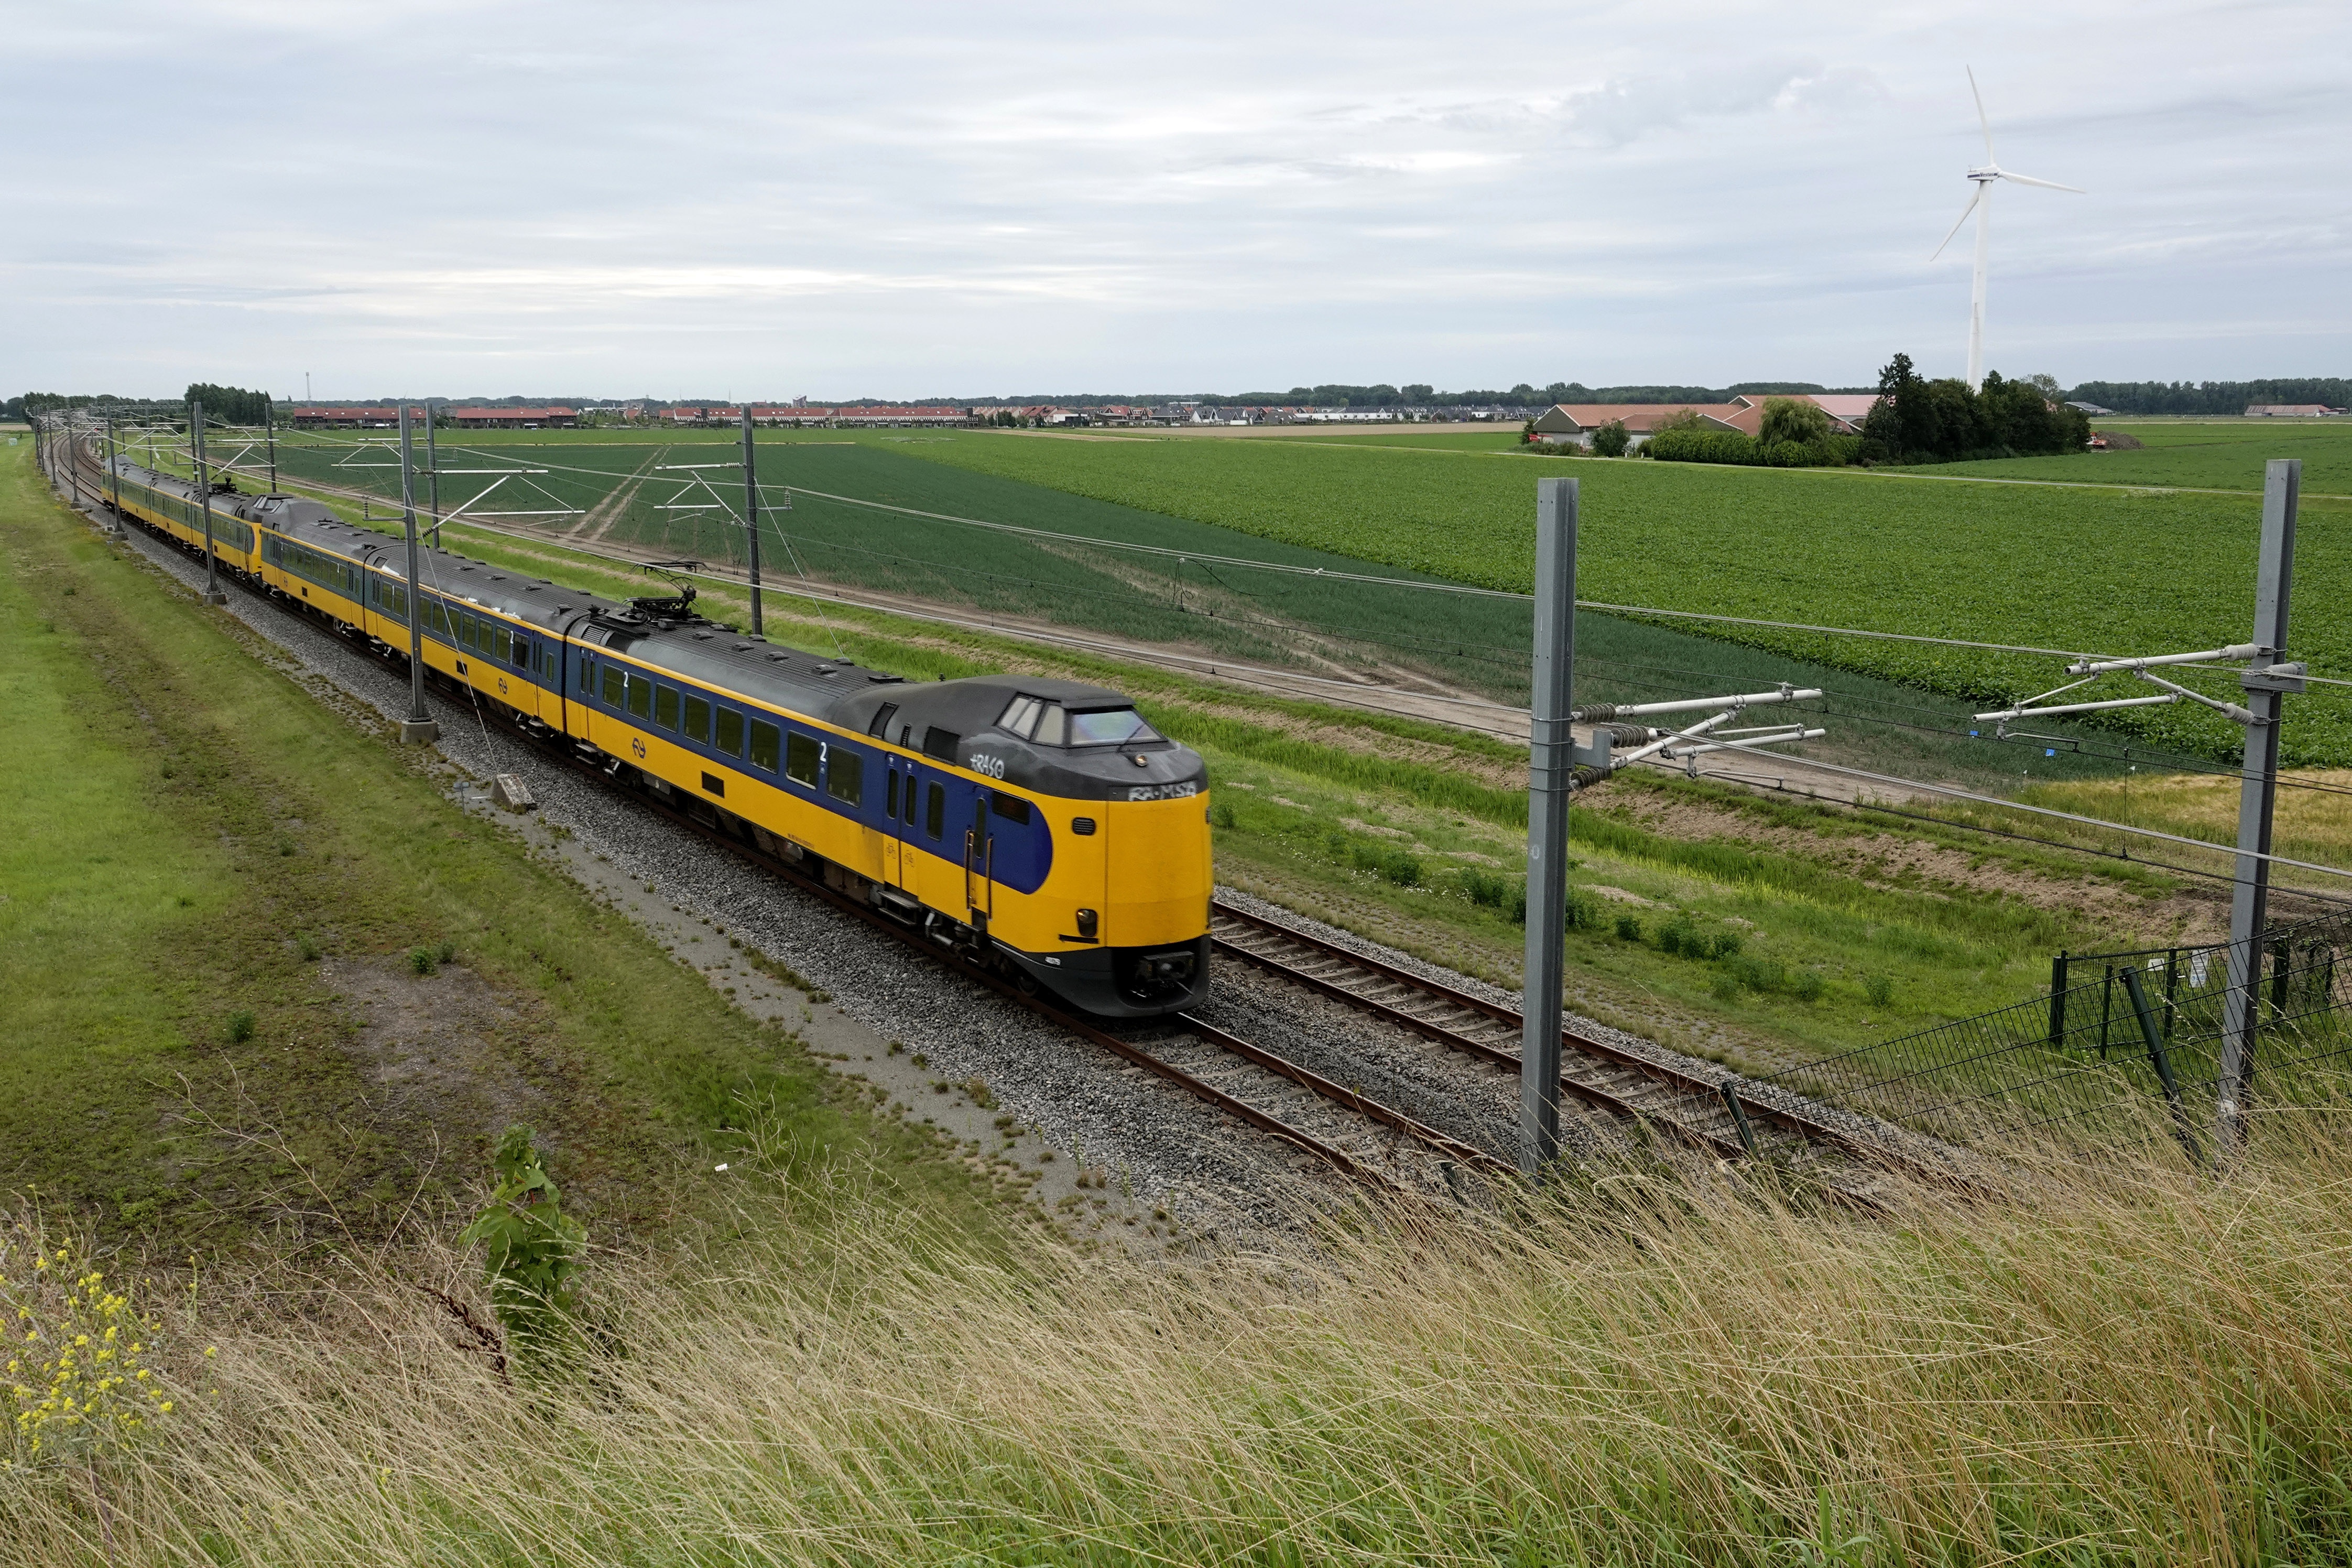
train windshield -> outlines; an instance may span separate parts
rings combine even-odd
[[[1111,746],[1162,740],[1131,707],[1069,712],[1058,704],[1028,696],[1015,696],[997,722],[1000,727],[1046,746]]]
[[[1082,712],[1070,712],[1067,716],[1068,737],[1066,743],[1073,746],[1092,745],[1121,745],[1161,739],[1132,708]]]

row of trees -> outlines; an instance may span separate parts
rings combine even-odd
[[[1879,374],[1878,400],[1865,421],[1860,457],[1872,463],[1918,464],[2083,451],[2091,436],[2087,416],[2060,401],[2061,388],[2046,375],[2011,382],[1992,372],[1974,392],[1960,378],[1923,379],[1907,354],[1897,353]]]
[[[2285,378],[2232,382],[2088,382],[2075,387],[2068,396],[2126,414],[2207,416],[2242,414],[2249,405],[2318,405],[2338,408],[2352,407],[2352,380],[2342,378]]]
[[[188,402],[202,400],[208,422],[231,424],[261,425],[272,401],[268,393],[201,383],[189,384],[180,405],[183,409]],[[0,416],[15,421],[61,409],[122,407],[153,408],[156,400],[122,398],[114,395],[71,395],[29,392],[9,397],[0,405]]]
[[[183,399],[184,404],[201,402],[208,423],[259,426],[264,422],[273,401],[268,393],[197,382],[188,386]]]

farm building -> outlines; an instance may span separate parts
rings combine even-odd
[[[1688,408],[1699,415],[1707,428],[1727,431],[1738,429],[1730,418],[1738,410],[1734,405],[1555,405],[1534,420],[1534,433],[1538,441],[1590,447],[1594,432],[1612,422],[1622,422],[1634,447],[1645,442],[1667,418]]]
[[[2341,414],[2346,411],[2316,404],[2295,405],[2252,405],[2245,409],[2245,417],[2319,417]]]
[[[445,423],[461,428],[571,427],[578,425],[578,410],[569,407],[447,406],[440,411]]]
[[[396,424],[399,411],[394,407],[322,406],[308,405],[290,408],[286,415],[288,424],[303,427],[370,427]]]
[[[1535,437],[1542,441],[1590,447],[1592,433],[1612,421],[1623,422],[1633,447],[1644,443],[1667,418],[1686,410],[1698,414],[1707,428],[1756,436],[1760,428],[1767,403],[1772,395],[1784,395],[1820,406],[1829,416],[1832,434],[1858,434],[1877,397],[1874,395],[1738,395],[1727,403],[1712,405],[1664,404],[1644,405],[1556,405],[1534,420]]]
[[[909,406],[878,405],[827,406],[797,404],[789,405],[751,405],[754,424],[770,425],[797,424],[883,427],[946,426],[962,425],[971,417],[968,410],[944,406]],[[730,425],[740,423],[742,405],[681,405],[667,410],[667,418],[677,425]]]

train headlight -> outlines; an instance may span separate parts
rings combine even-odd
[[[1098,930],[1098,912],[1091,909],[1081,909],[1076,911],[1076,931],[1079,936],[1089,939],[1097,938]]]

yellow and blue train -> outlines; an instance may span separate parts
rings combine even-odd
[[[1197,1004],[1207,993],[1212,873],[1204,764],[1198,753],[1157,733],[1118,691],[1064,679],[1000,676],[915,683],[744,635],[693,613],[691,594],[620,603],[437,550],[423,551],[416,605],[428,668],[541,737],[561,737],[697,819],[822,875],[828,885],[1032,987],[1099,1016],[1155,1016]],[[324,505],[287,495],[244,495],[217,481],[210,500],[212,542],[220,568],[394,657],[407,656],[411,604],[402,542],[338,521]],[[116,459],[121,512],[201,552],[206,500],[193,482]]]

